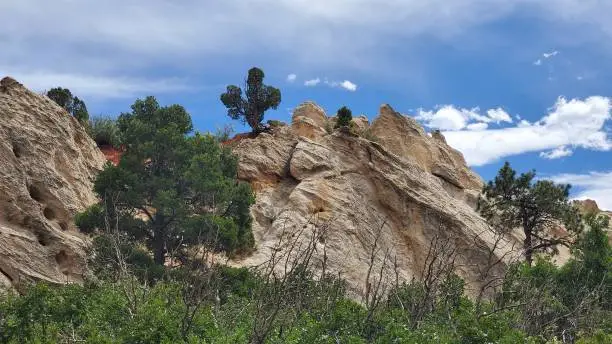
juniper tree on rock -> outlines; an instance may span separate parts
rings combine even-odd
[[[344,106],[338,110],[337,115],[337,119],[335,127],[338,128],[348,126],[350,125],[352,118],[352,112],[348,107]]]
[[[72,95],[71,91],[69,89],[60,87],[56,87],[48,91],[46,95],[57,104],[63,108],[69,113],[76,118],[79,122],[84,123],[89,119],[89,115],[85,103],[77,97]]]
[[[264,113],[269,109],[276,109],[281,101],[281,93],[279,89],[271,86],[265,85],[263,82],[265,75],[261,69],[254,67],[249,70],[247,79],[245,83],[245,97],[243,97],[243,91],[240,87],[233,85],[227,86],[226,92],[220,95],[220,100],[228,110],[228,116],[234,119],[239,119],[248,124],[252,129],[254,133],[260,133],[263,129],[262,122],[264,118]]]
[[[228,148],[220,146],[218,139],[208,134],[192,133],[191,117],[181,105],[161,107],[153,96],[133,103],[131,113],[121,114],[118,120],[125,151],[118,165],[108,164],[97,177],[94,188],[101,200],[97,213],[91,210],[89,216],[81,216],[77,222],[89,226],[81,229],[105,228],[100,223],[96,227],[92,218],[102,219],[99,213],[103,210],[112,223],[119,223],[119,230],[126,234],[136,243],[142,243],[152,251],[155,263],[162,265],[170,251],[182,258],[188,256],[187,250],[194,245],[213,243],[214,249],[232,252],[253,246],[249,208],[255,200],[249,184],[236,181],[237,169],[237,160]]]
[[[568,246],[572,243],[582,227],[579,211],[569,202],[569,191],[572,186],[565,184],[557,184],[549,180],[535,180],[535,170],[517,176],[515,170],[506,162],[495,178],[486,185],[479,203],[479,209],[482,215],[494,225],[502,226],[508,230],[519,227],[525,235],[523,247],[526,262],[531,266],[534,254],[541,252],[556,252],[558,245]],[[567,234],[561,236],[552,234],[560,225],[566,226]]]

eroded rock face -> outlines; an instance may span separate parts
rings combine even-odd
[[[325,127],[328,120],[324,110],[313,102],[305,102],[295,109],[292,116],[292,124],[291,126],[294,132],[298,135],[313,139],[322,136],[326,134]]]
[[[80,281],[85,267],[85,237],[79,234],[73,223],[73,217],[76,212],[81,211],[96,201],[92,188],[96,171],[100,170],[105,162],[104,155],[99,151],[82,126],[71,116],[47,97],[33,93],[11,78],[5,78],[0,81],[0,284],[18,286],[20,282],[30,279],[44,280],[59,283],[63,282]]]
[[[257,197],[252,212],[254,218],[253,229],[257,246],[256,253],[233,263],[246,266],[260,264],[270,257],[272,248],[284,237],[288,240],[303,240],[316,228],[325,227],[325,235],[316,254],[319,264],[323,264],[323,251],[327,255],[326,270],[342,274],[356,295],[363,295],[366,285],[366,277],[373,245],[378,235],[376,266],[393,261],[397,268],[397,276],[404,281],[420,275],[431,243],[434,238],[445,238],[457,252],[457,271],[474,289],[482,282],[480,272],[475,266],[486,265],[494,239],[485,222],[476,212],[472,200],[482,185],[481,179],[467,167],[460,153],[448,146],[441,137],[431,137],[412,119],[400,115],[385,105],[372,125],[378,143],[339,132],[314,136],[304,135],[295,126],[279,128],[271,133],[242,140],[233,150],[240,156],[239,177],[256,185]],[[387,268],[385,279],[394,279],[396,274]],[[494,250],[493,258],[502,254],[501,250]]]
[[[373,122],[371,128],[372,134],[376,136],[379,142],[392,152],[408,160],[412,160],[423,169],[437,176],[452,186],[462,190],[475,190],[479,192],[482,188],[483,182],[480,177],[467,167],[464,157],[460,152],[449,146],[441,133],[436,132],[431,136],[427,135],[422,127],[412,118],[402,115],[394,110],[388,105],[383,105],[380,110],[380,114]]]

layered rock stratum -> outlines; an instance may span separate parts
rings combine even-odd
[[[386,104],[382,106],[377,116],[370,125],[365,117],[357,117],[356,131],[367,134],[360,137],[341,130],[331,130],[330,119],[317,104],[306,102],[296,109],[290,126],[279,126],[254,138],[245,137],[234,143],[234,150],[239,157],[239,178],[250,182],[256,191],[256,202],[252,209],[253,227],[257,248],[252,255],[236,260],[235,264],[250,266],[263,264],[274,251],[296,247],[281,242],[305,242],[311,233],[324,227],[325,237],[319,239],[315,257],[318,264],[346,279],[352,291],[361,296],[368,287],[367,275],[372,265],[376,271],[384,270],[385,279],[408,280],[421,277],[432,242],[444,238],[456,253],[455,263],[457,273],[465,278],[472,290],[481,286],[485,278],[480,268],[498,260],[505,261],[509,245],[520,243],[520,238],[512,238],[516,242],[501,245],[475,209],[478,195],[483,185],[481,178],[468,168],[461,153],[449,146],[441,133],[428,134],[413,118],[399,114]],[[372,252],[377,254],[372,264]],[[493,269],[503,269],[500,264]]]
[[[105,164],[105,158],[80,124],[64,110],[48,98],[30,91],[13,79],[7,77],[0,81],[0,287],[17,287],[22,282],[32,279],[58,283],[81,281],[85,266],[86,237],[78,233],[72,218],[76,212],[81,211],[96,201],[92,183],[96,173]]]

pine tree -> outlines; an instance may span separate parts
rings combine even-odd
[[[569,246],[581,228],[580,216],[577,209],[570,204],[569,199],[570,185],[558,184],[548,180],[540,180],[534,181],[536,174],[532,171],[516,176],[516,172],[507,161],[492,182],[490,181],[483,191],[483,197],[480,204],[480,210],[483,216],[496,225],[502,225],[508,229],[521,228],[525,236],[523,247],[526,261],[531,265],[534,253],[549,251],[556,252],[557,246],[562,245]],[[552,234],[552,230],[560,225],[564,225],[568,231],[567,236],[559,237]]]
[[[260,133],[263,129],[262,122],[264,118],[264,112],[271,108],[276,109],[281,101],[281,94],[280,90],[274,87],[265,85],[263,82],[265,75],[261,69],[254,67],[249,70],[245,88],[246,99],[242,95],[242,89],[234,85],[227,86],[227,91],[220,96],[221,102],[225,105],[228,110],[228,115],[233,119],[240,119],[245,122],[252,128],[254,133]]]
[[[136,242],[143,242],[153,253],[155,264],[163,264],[169,251],[187,255],[186,250],[193,245],[212,243],[217,250],[234,251],[252,246],[253,238],[250,230],[251,220],[249,208],[255,199],[249,185],[236,180],[237,160],[228,149],[221,146],[215,136],[197,133],[192,136],[192,123],[189,115],[181,105],[161,107],[153,97],[148,97],[144,100],[137,100],[132,106],[132,112],[122,114],[117,121],[126,150],[118,166],[108,164],[95,180],[95,190],[101,199],[102,210],[112,218],[111,223],[120,222],[119,229],[127,234]],[[86,217],[79,222],[90,223]]]

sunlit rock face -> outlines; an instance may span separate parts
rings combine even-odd
[[[295,109],[292,126],[279,127],[253,138],[245,138],[234,144],[234,150],[239,157],[239,177],[252,183],[257,193],[256,202],[252,209],[253,227],[257,248],[252,255],[233,260],[233,264],[251,266],[266,261],[279,241],[305,241],[316,228],[325,227],[325,236],[318,241],[315,259],[321,268],[325,257],[325,267],[346,279],[356,295],[364,293],[373,244],[378,236],[375,264],[377,268],[392,261],[395,267],[383,269],[386,280],[420,277],[432,239],[444,237],[457,252],[456,271],[465,278],[472,289],[483,283],[476,266],[486,264],[491,250],[500,258],[504,251],[492,249],[494,240],[485,222],[475,210],[475,201],[483,185],[481,178],[467,167],[461,153],[447,145],[441,134],[428,135],[414,119],[395,112],[389,105],[382,106],[379,115],[369,124],[366,118],[357,117],[356,128],[369,130],[372,135],[367,139],[338,130],[330,133],[330,121],[321,108],[312,103],[306,103]]]
[[[32,279],[59,283],[81,281],[85,266],[85,249],[87,242],[85,236],[79,234],[73,223],[73,217],[76,212],[81,211],[96,201],[92,188],[95,175],[103,166],[105,159],[85,130],[74,118],[48,98],[30,91],[11,78],[5,78],[0,81],[0,287],[18,287],[21,282]]]

